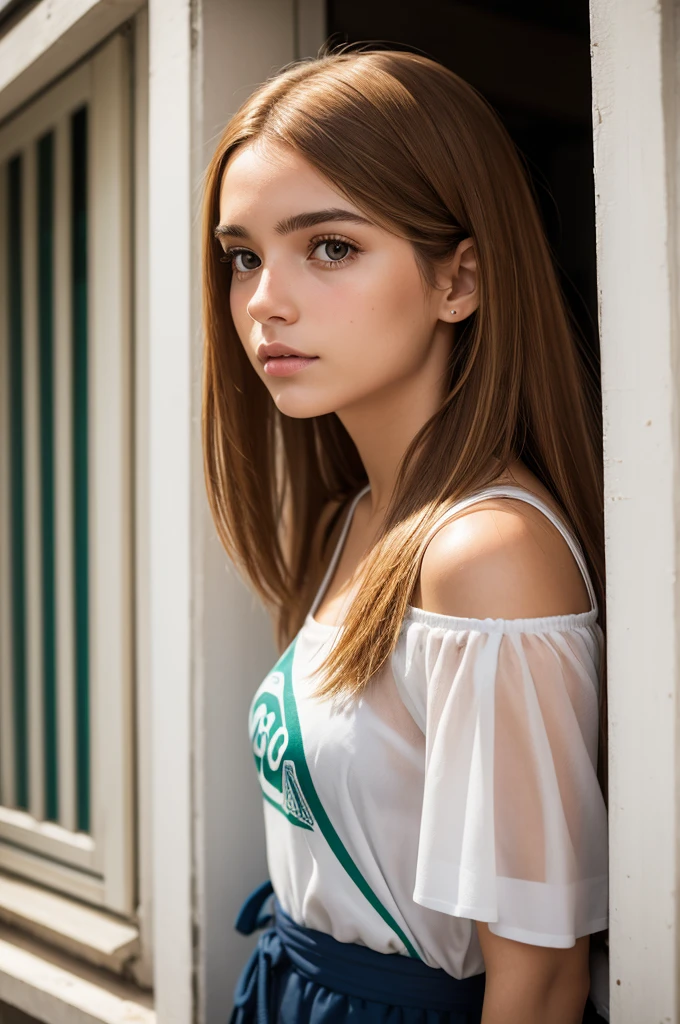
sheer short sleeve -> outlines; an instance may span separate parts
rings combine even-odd
[[[535,945],[569,948],[577,937],[607,928],[607,831],[606,808],[596,774],[598,738],[598,669],[604,637],[593,613],[537,619],[456,620],[412,608],[393,662],[395,680],[404,700],[426,735],[426,766],[414,901],[440,912],[485,922],[495,934]]]

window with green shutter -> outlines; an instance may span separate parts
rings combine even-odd
[[[130,282],[130,140],[127,43],[120,35],[0,129],[0,713],[0,867],[124,915],[133,913],[135,902],[133,830],[133,606]]]

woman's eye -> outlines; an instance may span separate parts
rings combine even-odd
[[[232,250],[231,255],[234,269],[239,272],[247,272],[258,268],[261,262],[258,256],[254,253],[248,250]]]
[[[241,249],[227,249],[223,256],[219,257],[221,262],[231,265],[232,269],[240,273],[248,272],[257,268],[260,264],[260,259],[252,251]]]
[[[344,241],[336,240],[325,240],[315,246],[314,253],[321,252],[318,258],[330,262],[336,262],[344,260],[353,250],[354,247]]]

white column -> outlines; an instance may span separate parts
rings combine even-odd
[[[611,1020],[615,1024],[677,1021],[678,1007],[678,691],[680,620],[678,559],[680,423],[678,345],[677,179],[678,175],[676,41],[672,3],[652,0],[591,0],[595,168],[605,448],[605,518],[607,546],[610,772],[611,899],[610,960]]]
[[[197,281],[193,236],[193,141],[192,120],[197,56],[191,42],[191,0],[150,0],[149,7],[149,414],[149,572],[150,612],[149,657],[152,727],[153,934],[156,1013],[159,1024],[182,1024],[194,1020],[193,1003],[192,879],[193,875],[191,776],[191,693],[194,668],[192,646],[192,470],[194,427],[197,324],[191,312]]]
[[[271,623],[230,569],[216,539],[205,496],[200,445],[200,181],[223,125],[256,84],[299,54],[301,45],[315,52],[324,37],[317,35],[322,4],[306,0],[297,13],[294,0],[261,0],[245,5],[234,0],[204,0],[192,18],[190,0],[150,0],[149,195],[149,408],[150,670],[151,676],[155,992],[159,1024],[182,1024],[191,1019],[193,967],[197,971],[197,1021],[226,1020],[236,978],[252,944],[231,930],[241,900],[266,874],[261,801],[247,740],[247,709],[251,696],[276,659]],[[192,949],[192,910],[197,925]]]

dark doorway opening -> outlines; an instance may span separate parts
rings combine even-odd
[[[468,3],[440,0],[395,3],[391,0],[328,0],[328,31],[333,42],[378,42],[392,48],[416,49],[446,65],[479,90],[495,108],[523,156],[533,184],[565,295],[588,346],[596,356],[599,352],[597,329],[597,300],[589,20],[588,0],[476,0]]]

